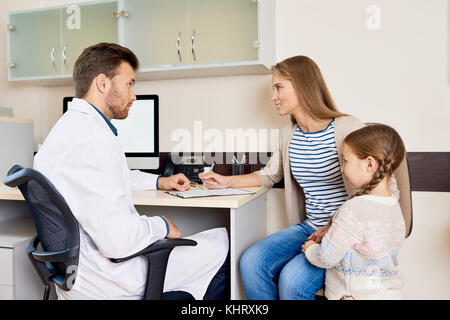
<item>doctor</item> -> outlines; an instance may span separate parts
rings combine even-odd
[[[69,291],[57,290],[58,299],[140,299],[143,295],[147,272],[146,259],[140,257],[118,264],[110,263],[110,258],[124,257],[139,251],[159,239],[180,237],[180,231],[171,220],[163,216],[140,216],[133,205],[131,191],[140,189],[185,190],[190,188],[189,180],[182,174],[169,177],[162,177],[129,169],[117,137],[119,133],[109,120],[114,119],[125,119],[132,104],[136,98],[133,89],[135,82],[134,72],[138,67],[137,57],[128,49],[116,44],[101,43],[85,49],[75,63],[73,77],[75,84],[76,97],[69,109],[52,129],[34,160],[34,168],[42,173],[51,181],[66,200],[80,226],[80,251],[78,272],[74,287]],[[197,299],[217,299],[222,297],[224,285],[223,267],[228,251],[228,235],[223,227],[202,232],[187,238],[197,241],[197,247],[176,247],[169,258],[164,287],[164,292],[185,291]]]

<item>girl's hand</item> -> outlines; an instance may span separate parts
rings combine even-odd
[[[305,242],[302,246],[302,252],[305,253],[308,247],[312,245],[317,244],[315,241],[309,240]]]
[[[308,240],[312,240],[319,244],[321,243],[323,237],[327,232],[330,227],[331,226],[327,225],[319,229],[313,233],[308,237]]]

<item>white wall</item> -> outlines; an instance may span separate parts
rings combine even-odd
[[[280,60],[292,55],[301,54],[307,55],[314,59],[321,68],[330,90],[341,110],[357,116],[364,121],[381,122],[394,126],[404,138],[408,151],[448,151],[450,147],[447,124],[450,117],[450,93],[448,75],[449,54],[448,49],[448,20],[449,16],[448,1],[398,0],[373,1],[367,0],[320,1],[314,0],[277,0],[276,11],[277,58]],[[380,8],[381,20],[380,29],[369,30],[365,24],[370,16],[365,10],[374,3]]]
[[[449,21],[450,11],[449,0],[276,0],[276,50],[277,60],[300,54],[309,56],[317,62],[323,73],[331,92],[341,111],[355,115],[365,122],[382,122],[394,126],[403,137],[408,151],[450,151],[449,129],[450,111]],[[204,130],[214,128],[221,130],[241,128],[280,128],[290,120],[278,116],[271,102],[270,75],[137,82],[136,94],[156,93],[160,95],[161,151],[170,151],[175,143],[170,138],[173,131],[179,128],[193,129],[194,120],[202,121]],[[450,259],[449,222],[450,193],[415,192],[413,196],[414,216],[413,234],[406,242],[400,257],[405,276],[406,298],[450,298],[450,281],[448,269]],[[73,94],[73,86],[43,88],[24,84],[8,83],[6,75],[6,28],[0,28],[0,94],[0,106],[13,106],[16,117],[34,118],[35,122],[35,148],[43,139],[62,113],[62,98]],[[268,234],[285,227],[286,221],[280,212],[282,205],[282,190],[272,190],[269,197]],[[19,0],[3,1],[0,10],[0,25],[6,24],[6,11],[40,7],[71,2],[67,0]],[[367,29],[367,20],[372,16],[365,11],[371,4],[380,7],[380,29],[371,30]]]
[[[450,193],[424,192],[413,192],[412,198],[413,204],[413,228],[411,236],[406,240],[399,254],[399,260],[404,277],[405,284],[404,289],[404,296],[408,299],[450,299],[450,293],[450,216],[449,212],[450,204]]]

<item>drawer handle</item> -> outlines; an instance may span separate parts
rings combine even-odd
[[[50,53],[51,63],[54,67],[55,65],[55,46],[53,46]]]
[[[182,62],[181,51],[180,43],[181,35],[181,31],[179,31],[177,37],[177,51],[180,64]]]
[[[67,63],[67,57],[66,53],[67,49],[67,43],[63,48],[62,57],[63,55],[63,62],[65,66]]]
[[[192,33],[191,41],[191,45],[192,51],[193,60],[196,61],[195,46],[195,42],[196,30],[194,29]]]

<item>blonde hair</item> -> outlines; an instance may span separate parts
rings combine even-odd
[[[351,132],[343,141],[355,154],[359,159],[365,159],[372,156],[379,164],[378,170],[374,173],[372,179],[357,192],[348,198],[350,199],[354,197],[366,194],[375,187],[386,177],[391,177],[394,171],[397,169],[404,157],[406,152],[404,144],[400,136],[392,127],[381,124],[371,124],[355,131]]]
[[[301,104],[308,110],[312,117],[318,120],[328,119],[348,115],[338,111],[336,106],[329,92],[320,70],[314,61],[308,57],[300,55],[288,58],[272,66],[271,70],[273,74],[287,80],[291,81]],[[292,123],[296,122],[295,118],[291,116]]]

